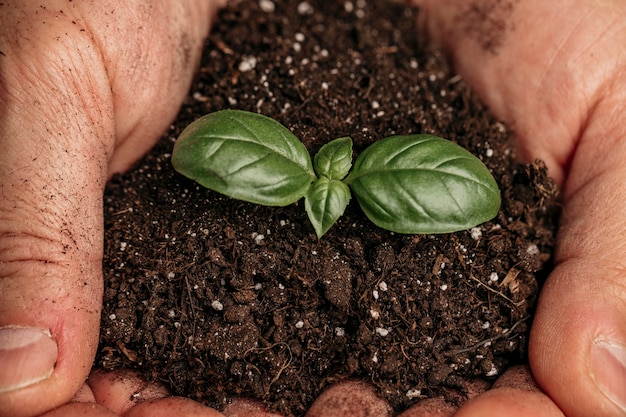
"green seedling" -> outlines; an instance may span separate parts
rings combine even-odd
[[[399,233],[416,234],[447,233],[472,228],[495,217],[500,207],[500,193],[496,182],[485,165],[467,150],[448,140],[425,134],[402,135],[387,137],[371,145],[360,154],[352,165],[352,140],[348,137],[338,138],[324,145],[312,159],[302,142],[280,123],[263,115],[237,110],[223,110],[203,116],[189,125],[180,135],[173,149],[172,164],[177,171],[207,188],[236,199],[268,206],[286,206],[304,198],[306,211],[318,237],[322,237],[344,212],[353,193],[366,216],[379,227]]]

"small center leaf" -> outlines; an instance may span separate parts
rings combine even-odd
[[[349,188],[342,182],[338,180],[332,180],[325,177],[321,177],[313,183],[305,197],[305,209],[318,237],[321,238],[344,212],[351,198]]]
[[[352,141],[350,137],[343,137],[332,140],[321,147],[314,157],[314,167],[315,171],[319,177],[326,177],[331,180],[342,180],[348,173],[352,165]]]

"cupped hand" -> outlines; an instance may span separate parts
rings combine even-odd
[[[554,259],[555,267],[542,291],[532,327],[529,350],[530,371],[518,367],[507,373],[488,391],[471,399],[457,410],[440,402],[427,401],[404,413],[401,417],[461,416],[466,417],[512,416],[521,417],[612,417],[626,415],[626,20],[626,3],[620,0],[593,2],[578,0],[412,0],[421,7],[420,23],[432,40],[447,49],[457,70],[497,116],[513,128],[521,157],[527,160],[542,158],[562,190],[563,207]],[[363,411],[345,415],[369,415]]]
[[[106,180],[112,173],[126,168],[151,146],[173,120],[196,70],[203,40],[207,33],[211,15],[220,1],[80,1],[50,0],[42,1],[16,0],[0,2],[0,387],[0,416],[31,416],[51,409],[72,400],[89,373],[97,345],[102,298],[103,190]]]
[[[512,126],[522,155],[526,158],[543,158],[561,187],[564,207],[557,237],[554,270],[543,288],[532,329],[529,349],[531,370],[540,387],[567,417],[626,415],[626,197],[626,47],[626,3],[616,0],[592,3],[580,0],[476,1],[426,0],[422,19],[435,40],[448,48],[459,71],[497,115]],[[545,415],[531,412],[525,415]]]
[[[173,118],[189,84],[208,25],[209,2],[75,2],[53,1],[32,3],[24,0],[0,4],[0,108],[0,195],[0,415],[23,416],[44,412],[72,399],[97,401],[108,408],[76,402],[49,414],[110,416],[112,411],[138,416],[177,409],[179,415],[218,416],[217,412],[182,399],[166,398],[160,389],[137,390],[138,381],[127,375],[92,375],[87,385],[82,385],[89,372],[97,342],[101,304],[102,190],[109,174],[125,168],[151,145]],[[564,208],[555,257],[556,267],[543,290],[532,330],[530,350],[531,369],[541,392],[524,369],[512,369],[491,391],[473,398],[454,414],[460,416],[613,416],[626,414],[626,273],[623,266],[626,219],[626,123],[622,116],[626,101],[626,4],[618,0],[590,4],[581,0],[519,1],[421,0],[422,19],[434,41],[447,47],[459,71],[493,111],[514,128],[522,156],[544,159],[563,190]],[[371,411],[386,417],[391,411],[363,384],[349,384],[332,388],[313,405],[308,417],[365,415]],[[448,405],[431,400],[407,411],[402,417],[449,416],[455,411]],[[116,409],[108,400],[127,397],[130,392],[142,392],[148,400],[135,407],[133,402]],[[242,406],[224,411],[224,415],[263,415],[259,408]],[[115,391],[118,382],[125,390]]]

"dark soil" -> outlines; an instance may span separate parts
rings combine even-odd
[[[525,361],[529,326],[540,286],[549,268],[554,241],[556,216],[555,189],[542,164],[517,165],[507,128],[493,118],[436,50],[430,49],[416,31],[417,10],[382,0],[260,0],[240,2],[223,11],[205,48],[201,69],[178,119],[160,143],[131,171],[110,181],[105,197],[106,243],[104,270],[106,285],[98,366],[109,369],[123,366],[136,369],[150,379],[162,381],[177,394],[192,397],[219,409],[233,396],[260,397],[274,410],[301,417],[317,395],[332,383],[349,378],[367,379],[399,412],[422,398],[442,395],[453,401],[463,401],[465,381],[478,377],[491,381],[509,366]],[[352,136],[357,154],[372,142],[391,134],[430,133],[449,138],[474,152],[492,171],[501,187],[503,202],[499,216],[473,230],[444,235],[399,235],[374,227],[353,201],[344,216],[318,241],[301,203],[282,208],[263,207],[232,200],[207,190],[174,172],[169,161],[174,141],[185,125],[203,114],[226,108],[249,110],[275,117],[300,137],[311,152],[335,137]]]

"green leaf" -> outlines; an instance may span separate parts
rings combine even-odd
[[[318,176],[323,176],[331,179],[342,180],[348,173],[352,165],[352,141],[350,137],[343,137],[332,140],[321,147],[314,157],[314,169]]]
[[[377,142],[366,149],[356,160],[352,172],[344,181],[350,186],[367,217],[378,226],[395,232],[416,234],[437,233],[446,233],[470,228],[496,217],[500,204],[500,193],[496,182],[485,165],[476,157],[466,150],[450,141],[431,135],[407,135],[390,137]]]
[[[236,199],[269,206],[284,206],[295,202],[305,195],[316,178],[308,151],[300,141],[285,127],[273,119],[254,113],[237,110],[223,110],[203,116],[189,125],[180,135],[175,144],[172,156],[172,164],[178,172],[196,181],[205,187]]]
[[[336,180],[331,180],[325,177],[321,177],[314,183],[305,197],[305,209],[318,237],[321,238],[344,212],[349,202],[351,197],[349,188],[343,182]]]

